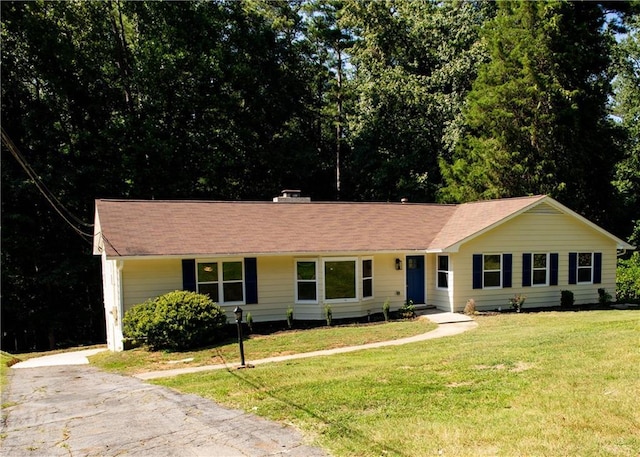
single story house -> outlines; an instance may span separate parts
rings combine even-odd
[[[382,311],[382,304],[388,300],[393,311],[407,302],[432,305],[445,311],[462,312],[468,299],[474,299],[478,309],[506,308],[515,293],[528,296],[524,307],[560,305],[561,290],[572,290],[577,304],[597,302],[599,287],[614,295],[617,254],[635,248],[546,195],[501,199],[453,205],[400,203],[313,202],[291,190],[271,202],[96,200],[94,253],[102,258],[104,302],[109,349],[123,350],[121,316],[134,305],[173,290],[184,289],[209,294],[233,319],[233,310],[238,304],[257,321],[285,320],[287,307],[293,307],[295,319],[323,320],[325,304],[331,306],[334,318],[356,317]]]

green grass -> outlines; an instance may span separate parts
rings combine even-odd
[[[479,328],[457,336],[401,346],[259,366],[255,369],[208,372],[162,379],[156,383],[201,396],[272,419],[293,424],[302,430],[312,442],[327,449],[336,456],[525,455],[610,455],[637,456],[640,452],[640,311],[592,311],[532,313],[478,317]]]
[[[335,327],[325,327],[314,329],[285,331],[267,335],[251,335],[243,342],[247,362],[264,358],[334,348],[359,345],[402,338],[428,332],[438,326],[424,319],[362,325],[354,325]],[[215,347],[193,351],[177,352],[162,351],[150,352],[141,348],[117,353],[109,352],[100,353],[90,358],[92,364],[107,370],[127,374],[224,363],[234,364],[239,363],[239,352],[237,339],[233,339]]]
[[[0,390],[4,390],[7,383],[7,376],[9,367],[8,365],[12,363],[15,359],[15,357],[3,351],[0,351]]]

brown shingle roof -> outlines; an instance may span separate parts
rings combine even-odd
[[[108,256],[176,256],[195,255],[304,253],[323,252],[378,252],[444,249],[545,198],[537,197],[497,200],[460,205],[320,202],[303,203],[180,201],[96,200],[96,239],[104,241],[103,246]]]
[[[429,249],[436,250],[447,248],[463,241],[484,231],[527,208],[536,204],[547,197],[543,195],[530,197],[510,198],[467,203],[459,205],[453,214],[444,225],[442,229],[429,245]]]

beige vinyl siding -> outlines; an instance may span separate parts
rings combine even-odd
[[[398,309],[405,301],[405,270],[395,271],[395,259],[400,257],[404,261],[404,255],[397,254],[372,255],[365,253],[360,254],[316,256],[279,256],[257,257],[258,303],[242,305],[245,317],[249,311],[255,322],[286,320],[286,309],[291,305],[294,309],[294,318],[302,320],[321,320],[325,317],[323,298],[324,286],[322,270],[324,258],[357,258],[357,296],[362,298],[362,280],[361,263],[363,259],[373,259],[373,298],[343,303],[331,303],[333,317],[337,319],[342,318],[366,316],[368,311],[373,314],[382,312],[382,305],[388,298],[392,310]],[[169,292],[182,289],[182,259],[127,259],[122,270],[124,306],[125,312],[135,305]],[[295,304],[295,263],[296,259],[317,260],[318,296],[318,304]],[[234,321],[233,309],[236,305],[222,305],[230,322]],[[216,260],[212,256],[209,260]]]
[[[524,213],[463,245],[455,256],[455,287],[453,300],[456,311],[462,311],[467,299],[474,298],[479,309],[508,308],[508,299],[516,294],[523,294],[528,297],[523,307],[556,306],[560,304],[561,290],[572,290],[577,304],[594,303],[598,301],[598,288],[605,288],[608,292],[613,294],[615,290],[616,245],[614,241],[570,215],[540,211]],[[473,271],[472,258],[473,254],[491,254],[512,254],[512,287],[497,289],[473,289]],[[522,287],[522,253],[557,253],[559,257],[558,286],[542,286]],[[602,252],[602,284],[568,284],[569,252]]]
[[[281,321],[286,319],[286,311],[289,306],[294,306],[294,263],[292,257],[257,257],[258,304],[243,305],[245,314],[250,311],[255,322],[268,321]],[[294,319],[306,319],[310,317],[303,317],[301,310],[294,307]]]
[[[131,259],[125,261],[122,272],[124,307],[125,312],[135,305],[169,292],[182,289],[182,268],[181,259]]]

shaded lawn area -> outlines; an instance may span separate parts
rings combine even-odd
[[[283,331],[265,335],[253,334],[247,336],[243,343],[247,362],[264,358],[335,348],[359,345],[408,337],[424,333],[436,329],[437,325],[425,319],[414,319],[368,324],[359,324],[331,327],[322,327],[314,329]],[[144,372],[166,370],[187,367],[227,363],[232,364],[239,364],[239,350],[237,338],[233,338],[221,344],[210,348],[178,352],[164,351],[150,352],[142,348],[116,353],[106,352],[90,357],[91,363],[103,369],[124,374],[134,374]]]
[[[515,455],[612,455],[637,456],[640,452],[640,311],[590,311],[586,312],[547,312],[476,317],[480,328],[457,336],[400,346],[260,366],[254,369],[209,372],[162,379],[155,383],[203,396],[223,404],[296,426],[305,432],[310,440],[339,456]]]

